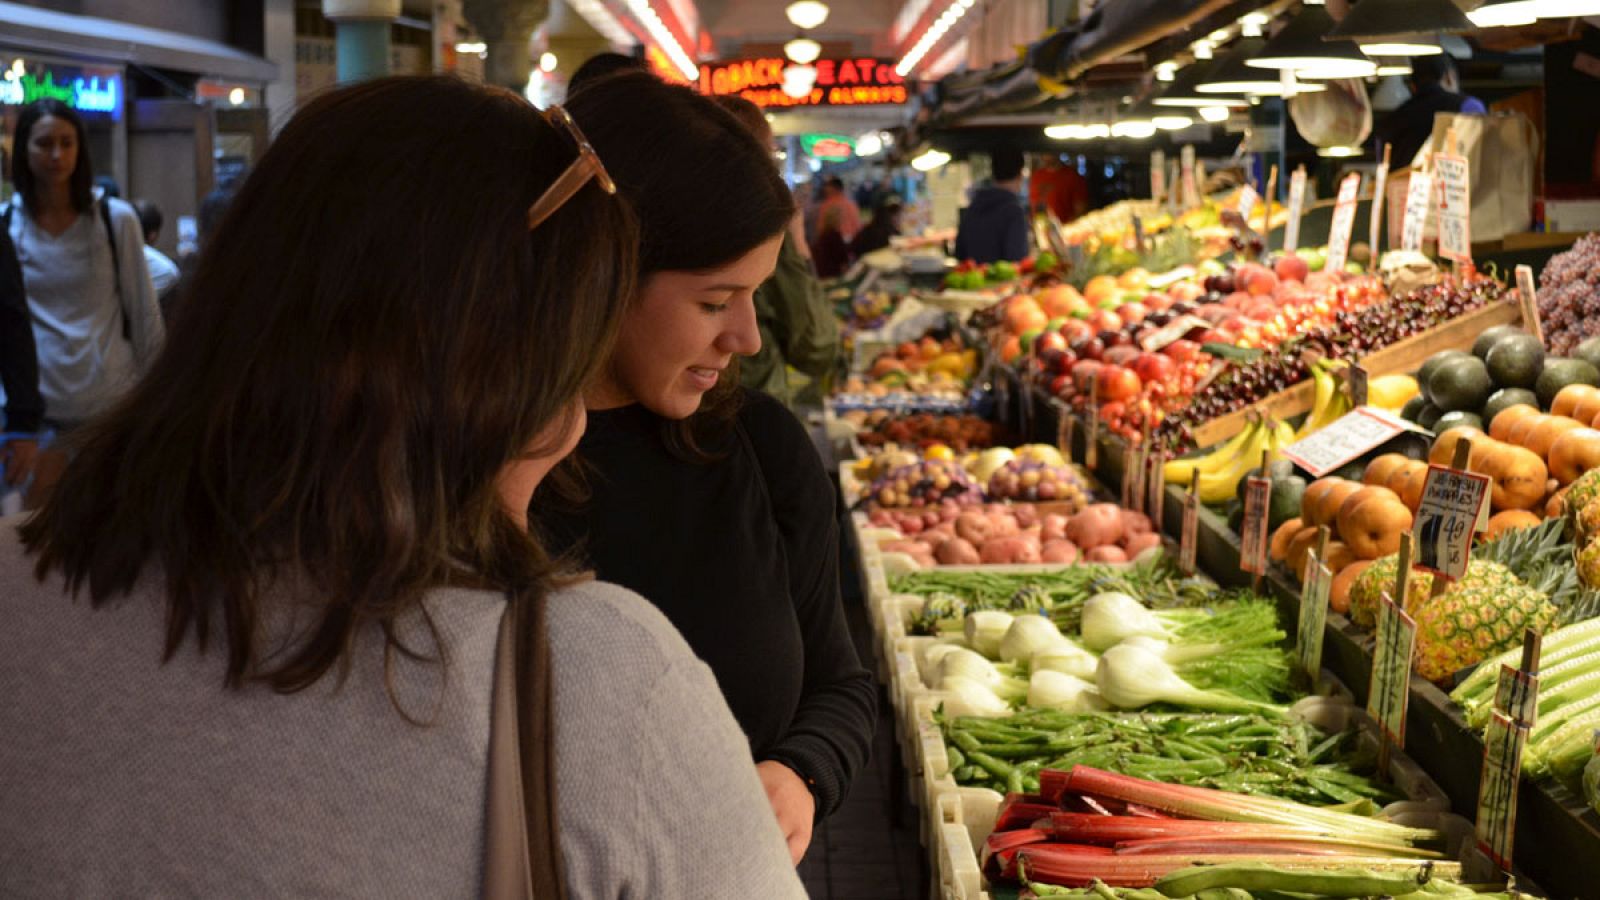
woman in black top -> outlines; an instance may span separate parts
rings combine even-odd
[[[752,294],[772,272],[794,204],[767,151],[738,120],[705,97],[642,73],[624,73],[587,85],[568,105],[640,220],[641,280],[608,365],[586,395],[590,421],[568,478],[544,488],[531,510],[553,547],[580,555],[604,579],[635,589],[660,607],[710,667],[749,740],[764,785],[796,862],[804,853],[815,821],[835,810],[867,754],[875,721],[876,687],[856,656],[842,613],[838,573],[836,495],[802,425],[775,400],[739,387],[734,360],[759,348]]]

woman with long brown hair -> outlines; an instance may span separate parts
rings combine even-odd
[[[33,517],[0,526],[0,896],[526,896],[623,897],[802,896],[743,741],[706,668],[655,609],[626,590],[564,573],[525,529],[533,488],[583,433],[582,393],[613,341],[620,312],[633,287],[635,223],[597,156],[561,109],[541,114],[515,95],[446,78],[383,79],[327,93],[297,115],[267,150],[204,252],[165,349],[135,390],[76,434],[76,453],[54,495]]]
[[[740,387],[736,360],[760,348],[753,294],[773,272],[794,206],[767,147],[739,120],[710,99],[642,73],[622,73],[589,83],[568,102],[639,217],[641,280],[622,317],[618,342],[586,396],[591,425],[575,457],[580,488],[552,483],[535,504],[534,517],[553,547],[577,554],[602,577],[637,591],[659,607],[712,669],[749,742],[775,815],[797,863],[809,844],[814,824],[837,808],[866,757],[875,725],[876,688],[856,655],[841,606],[836,493],[803,426],[776,399]]]

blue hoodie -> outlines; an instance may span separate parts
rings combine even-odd
[[[961,214],[954,255],[959,259],[970,259],[981,264],[999,260],[1020,261],[1029,254],[1029,228],[1027,212],[1020,195],[1006,188],[990,185],[976,191],[970,204]]]

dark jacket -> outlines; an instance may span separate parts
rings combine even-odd
[[[1029,254],[1029,228],[1027,212],[1021,196],[1012,190],[990,185],[977,191],[970,204],[961,214],[954,255],[959,259],[971,259],[981,264],[999,260],[1020,261]]]
[[[20,262],[7,227],[0,227],[0,385],[5,391],[4,430],[13,433],[33,433],[41,428],[45,405],[39,386],[38,357]],[[13,203],[4,220],[9,224],[10,209],[16,208]]]
[[[1481,114],[1485,111],[1482,103],[1464,94],[1449,92],[1436,84],[1424,88],[1382,120],[1376,129],[1380,150],[1383,143],[1391,144],[1391,163],[1394,168],[1410,166],[1416,155],[1431,138],[1436,113],[1458,113]]]
[[[767,393],[788,405],[793,399],[787,375],[789,365],[811,378],[819,378],[831,372],[839,353],[839,327],[810,263],[800,251],[792,237],[786,232],[776,268],[772,276],[755,291],[754,300],[762,345],[757,353],[740,361],[740,378],[744,386]]]

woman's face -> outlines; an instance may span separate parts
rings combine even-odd
[[[727,265],[704,271],[674,271],[655,273],[644,280],[640,294],[624,318],[615,350],[607,367],[587,399],[592,409],[606,409],[636,403],[667,419],[683,419],[693,414],[735,356],[755,354],[761,347],[753,301],[754,290],[773,273],[783,238],[778,234]]]
[[[76,131],[68,121],[49,115],[38,118],[30,133],[27,149],[29,170],[39,182],[60,186],[68,183],[77,165],[79,148]]]
[[[497,489],[506,508],[516,522],[526,527],[529,504],[539,483],[556,465],[576,448],[586,428],[587,418],[585,406],[581,399],[575,399],[566,411],[555,419],[530,442],[526,456],[512,461],[503,467],[497,480]]]

